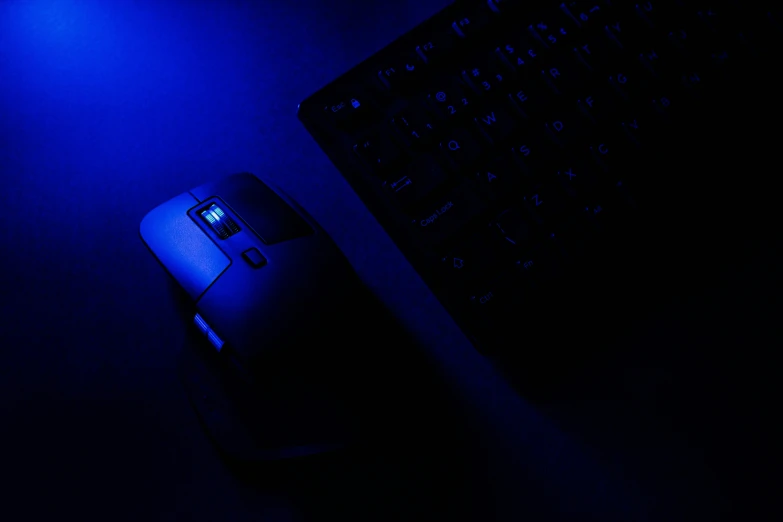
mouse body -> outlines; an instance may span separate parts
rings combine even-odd
[[[197,187],[174,198],[150,211],[140,223],[141,239],[192,301],[193,311],[192,338],[199,347],[186,346],[182,355],[182,378],[191,401],[207,431],[224,455],[242,461],[265,461],[321,453],[344,447],[354,439],[354,425],[334,383],[345,381],[339,373],[347,368],[341,357],[346,331],[360,304],[363,287],[346,258],[314,219],[289,197],[252,174],[240,173]]]

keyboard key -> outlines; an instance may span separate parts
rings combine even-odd
[[[451,51],[454,45],[454,38],[443,33],[438,33],[432,35],[427,39],[421,41],[414,49],[416,53],[422,60],[425,64],[429,64],[434,61],[437,62]]]
[[[437,127],[434,121],[430,116],[423,108],[415,106],[411,106],[406,109],[397,113],[392,119],[392,123],[397,130],[403,135],[411,146],[419,149],[427,147],[433,143],[434,135]]]
[[[526,215],[515,208],[509,208],[500,213],[496,218],[492,225],[492,231],[498,244],[503,248],[503,252],[506,257],[510,259],[515,260],[521,249],[530,247],[538,238],[534,222]]]
[[[607,16],[611,11],[610,3],[603,0],[583,0],[579,1],[569,1],[560,3],[560,9],[572,22],[576,26],[582,29],[592,29],[600,26],[606,23]]]
[[[669,56],[661,49],[657,46],[644,46],[638,54],[638,60],[641,64],[643,70],[653,77],[659,79],[664,79],[672,70],[672,68],[675,64],[673,58]]]
[[[451,24],[451,27],[454,34],[463,40],[472,39],[481,34],[487,27],[489,23],[489,18],[487,10],[484,6],[478,6],[472,9],[464,11],[461,15],[455,18]]]
[[[601,181],[605,183],[613,183],[622,179],[625,175],[624,168],[624,164],[628,157],[629,147],[616,137],[611,135],[599,135],[594,137],[591,144],[588,147],[592,159],[596,168],[596,175],[600,176]],[[640,158],[636,156],[637,162]]]
[[[350,95],[342,96],[335,96],[330,103],[324,105],[323,112],[325,119],[331,127],[347,132],[353,132],[359,128],[371,122],[377,118],[377,113],[369,100],[360,90]]]
[[[477,184],[487,194],[489,199],[494,200],[516,197],[520,189],[521,180],[519,175],[509,163],[507,159],[502,157],[497,157],[487,165],[481,168],[477,168],[474,176]]]
[[[490,279],[500,260],[496,244],[489,239],[487,231],[482,229],[461,240],[458,245],[449,249],[448,254],[442,257],[440,261],[441,276],[450,284],[456,286],[456,291],[464,294],[474,290],[477,285]]]
[[[522,6],[524,2],[520,0],[488,0],[488,4],[491,9],[494,13],[499,14],[507,15],[512,14]]]
[[[575,91],[579,88],[583,80],[575,62],[568,62],[562,58],[548,63],[550,64],[540,71],[540,78],[555,94],[562,95],[566,95]]]
[[[605,73],[608,66],[613,63],[620,55],[620,48],[603,39],[585,38],[576,41],[572,49],[572,53],[578,63],[586,70],[595,73]]]
[[[391,65],[380,69],[377,74],[377,76],[382,86],[387,90],[396,93],[402,93],[409,92],[420,80],[422,75],[422,71],[425,65],[417,55],[413,54],[406,59],[398,61]]]
[[[524,132],[514,135],[510,140],[511,145],[510,150],[512,163],[520,169],[526,179],[531,179],[536,174],[539,167],[548,161],[548,154],[553,148],[545,141],[541,131],[533,132],[526,128]]]
[[[532,288],[538,290],[545,288],[549,282],[555,279],[562,266],[562,261],[557,251],[542,244],[538,244],[531,247],[520,252],[519,258],[514,262],[514,266],[520,276],[523,283]]]
[[[480,0],[455,3],[323,90],[303,114],[306,125],[328,121],[324,128],[347,131],[313,133],[355,188],[372,187],[358,191],[439,296],[450,311],[462,310],[454,316],[479,345],[484,339],[466,318],[478,318],[482,334],[497,327],[494,339],[505,346],[518,347],[510,327],[525,312],[544,304],[529,298],[547,290],[547,281],[567,286],[566,266],[588,269],[601,264],[600,255],[611,256],[608,246],[625,248],[623,232],[636,232],[626,211],[635,207],[631,193],[654,213],[677,177],[677,166],[656,168],[657,160],[670,157],[681,137],[706,141],[703,129],[711,117],[730,116],[749,95],[735,86],[773,89],[763,67],[772,68],[782,25],[776,29],[767,14],[782,8],[753,6],[738,0],[660,0],[627,2],[604,0],[561,0],[549,5],[532,6],[523,0]],[[354,144],[367,169],[346,149]],[[484,11],[488,25],[473,15]],[[394,132],[379,129],[391,123]],[[583,263],[592,254],[596,263]]]
[[[690,28],[686,28],[682,26],[677,26],[666,32],[666,41],[673,50],[687,59],[692,60],[696,59],[697,55],[702,51],[702,45],[698,37]]]
[[[472,65],[463,70],[461,74],[463,81],[479,94],[490,96],[501,93],[504,88],[511,83],[511,78],[512,74],[507,72],[501,68],[492,55],[491,57],[472,61]]]
[[[646,115],[642,116],[637,115],[639,111],[632,111],[620,119],[620,126],[624,134],[633,145],[637,147],[641,146],[649,141],[649,135],[651,128],[651,121]]]
[[[534,42],[526,41],[528,40],[517,41],[517,39],[507,38],[495,49],[494,54],[495,58],[508,70],[515,73],[522,79],[531,78],[536,76],[541,67],[543,57],[545,53],[545,49]]]
[[[440,150],[453,164],[457,169],[461,169],[469,167],[479,158],[482,152],[481,148],[477,141],[473,138],[469,132],[463,129],[451,129],[445,133],[440,143]]]
[[[474,120],[479,129],[486,138],[493,144],[501,144],[505,143],[511,134],[516,130],[517,126],[510,114],[502,109],[498,103],[488,103],[482,105],[481,109],[477,111],[477,116]]]
[[[639,24],[626,19],[619,19],[615,17],[604,26],[604,36],[608,39],[604,40],[610,43],[610,48],[614,48],[617,51],[628,51],[633,52],[634,32],[638,30]]]
[[[682,10],[676,6],[672,6],[670,1],[654,0],[643,1],[636,3],[634,9],[637,18],[643,22],[645,26],[653,30],[659,30],[664,28],[669,23],[678,16],[682,14]]]
[[[494,329],[504,320],[504,316],[507,312],[508,307],[512,305],[514,294],[517,290],[515,282],[510,273],[505,272],[500,275],[496,274],[487,282],[477,287],[477,291],[470,296],[469,300],[474,317],[484,328]]]
[[[651,99],[651,106],[655,117],[659,122],[668,123],[671,119],[676,108],[672,97],[667,95],[665,96],[657,96]]]
[[[601,124],[605,123],[613,118],[618,108],[616,101],[618,99],[617,95],[611,92],[606,88],[602,88],[592,85],[583,89],[584,96],[578,98],[576,103],[578,112],[590,122],[594,124]]]
[[[574,145],[581,137],[581,132],[579,120],[573,115],[561,109],[548,117],[544,122],[544,126],[546,134],[553,143],[560,147],[568,147]]]
[[[572,30],[572,26],[561,23],[567,21],[562,18],[548,20],[540,20],[533,24],[530,24],[527,29],[529,35],[546,48],[554,50],[566,48],[570,47],[576,30]]]
[[[354,152],[361,158],[373,167],[379,173],[384,173],[399,165],[404,159],[404,155],[398,146],[393,143],[388,137],[381,137],[379,134],[362,140],[353,146]]]
[[[432,108],[443,118],[447,120],[452,120],[467,114],[473,107],[471,96],[466,91],[458,82],[454,81],[443,84],[440,88],[433,89],[428,96],[428,100]]]
[[[620,96],[624,101],[634,101],[641,97],[652,82],[649,77],[645,78],[640,69],[629,64],[625,65],[627,66],[612,69],[608,77],[607,81],[612,90]]]
[[[447,181],[447,176],[440,164],[430,155],[422,155],[415,163],[397,171],[383,185],[385,190],[403,207],[408,207],[420,201]]]
[[[569,207],[566,200],[549,184],[539,183],[526,191],[522,199],[523,205],[531,216],[534,221],[540,225],[544,225],[549,229],[556,229],[566,216]]]
[[[704,85],[704,75],[698,70],[692,69],[688,69],[679,75],[680,84],[685,90],[688,95],[694,98],[699,98],[703,91]]]
[[[520,88],[515,90],[507,95],[506,97],[515,113],[525,119],[535,119],[544,114],[549,104],[549,98],[544,91],[531,82],[529,82]]]
[[[422,211],[417,213],[415,218],[410,223],[411,236],[424,250],[429,250],[441,244],[452,237],[471,220],[483,212],[487,205],[479,196],[475,186],[472,182],[465,182],[444,196],[440,197]]]
[[[554,179],[568,196],[573,200],[581,203],[591,200],[596,192],[598,191],[597,178],[593,170],[581,160],[573,159],[557,159],[545,179]]]

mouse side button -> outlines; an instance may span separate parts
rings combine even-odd
[[[188,210],[199,202],[187,192],[154,209],[145,216],[140,225],[141,238],[156,257],[193,299],[198,299],[209,287],[230,265],[231,261],[189,217]]]

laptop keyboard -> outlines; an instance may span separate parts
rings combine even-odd
[[[741,68],[759,59],[780,31],[778,10],[752,7],[737,1],[610,1],[526,2],[519,0],[455,2],[304,101],[299,108],[299,118],[476,346],[489,354],[504,350],[521,313],[545,293],[562,292],[563,284],[588,261],[600,267],[622,247],[634,224],[655,212],[655,197],[673,180],[641,168],[656,157],[662,138],[695,123],[700,105],[724,95]]]

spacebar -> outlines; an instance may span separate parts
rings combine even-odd
[[[465,182],[443,196],[438,198],[415,217],[410,224],[412,238],[424,248],[432,248],[453,236],[468,222],[474,217],[484,211],[486,204],[477,194],[475,187],[471,182]]]

